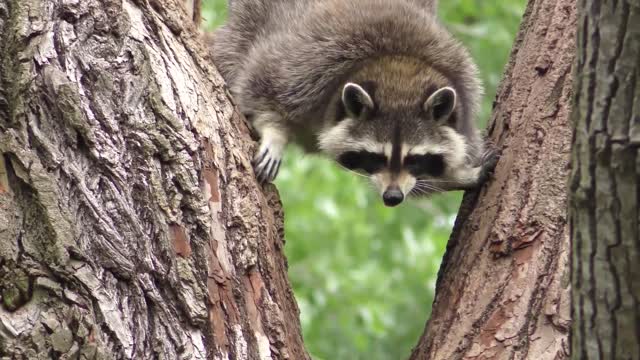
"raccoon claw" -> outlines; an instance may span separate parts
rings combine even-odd
[[[495,168],[499,160],[500,156],[496,151],[490,151],[484,156],[481,167],[478,180],[478,184],[482,184],[489,180],[492,176]]]
[[[268,147],[261,147],[261,149],[255,156],[253,161],[254,171],[259,182],[263,183],[266,182],[272,182],[276,177],[280,167],[282,156],[281,152],[274,151]]]

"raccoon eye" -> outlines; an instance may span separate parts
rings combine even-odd
[[[438,176],[442,175],[445,168],[444,157],[439,154],[425,154],[423,155],[408,155],[404,160],[404,165],[406,168],[412,175],[417,177],[421,175]]]
[[[341,165],[350,170],[355,170],[360,169],[370,174],[380,171],[386,164],[387,160],[385,155],[364,151],[350,151],[340,155],[337,160]]]

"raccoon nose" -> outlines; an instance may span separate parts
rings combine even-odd
[[[402,192],[399,188],[395,187],[388,187],[383,194],[383,200],[385,205],[391,207],[395,206],[399,204],[403,201],[404,197],[403,193]]]

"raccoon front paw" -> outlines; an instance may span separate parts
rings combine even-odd
[[[488,150],[483,157],[478,179],[478,185],[482,184],[489,180],[492,176],[495,168],[499,160],[500,156],[498,152],[493,150]]]
[[[279,170],[282,158],[282,148],[261,144],[259,149],[252,162],[256,176],[259,182],[272,182],[276,177]]]

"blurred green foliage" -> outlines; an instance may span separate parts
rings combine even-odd
[[[280,191],[286,214],[285,222],[286,252],[289,262],[289,274],[301,312],[301,318],[306,346],[316,360],[356,360],[360,359],[383,360],[407,358],[421,334],[430,311],[436,276],[461,197],[461,193],[448,193],[421,200],[411,200],[396,208],[384,208],[379,196],[364,179],[343,171],[326,159],[304,154],[292,145],[288,150],[276,183]],[[447,0],[440,3],[440,16],[449,29],[468,46],[480,68],[487,94],[483,101],[480,122],[486,122],[490,113],[492,101],[525,6],[525,0],[510,0],[495,2],[468,0]],[[203,16],[209,29],[213,29],[223,21],[226,14],[226,2],[222,0],[204,0]]]

